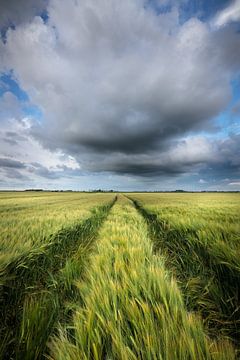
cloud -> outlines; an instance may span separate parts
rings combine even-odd
[[[232,182],[227,185],[231,186],[240,186],[240,181],[234,181],[236,182]]]
[[[232,114],[235,116],[239,116],[240,114],[240,100],[233,106],[232,110]]]
[[[26,166],[23,162],[9,158],[0,158],[0,182],[1,182],[5,183],[7,179],[11,179],[26,180],[29,178],[23,174],[21,170],[25,170]]]
[[[201,176],[219,179],[227,176],[236,177],[240,170],[240,135],[234,135],[221,139],[213,139],[195,135],[196,136],[189,136],[184,139],[173,141],[159,151],[153,150],[146,151],[141,154],[134,154],[112,153],[108,156],[101,153],[82,154],[80,161],[85,162],[82,166],[90,172],[101,172],[105,171],[122,175],[126,174],[137,177],[150,178],[166,178],[177,177],[184,174],[189,175],[199,173]]]
[[[49,150],[45,149],[30,135],[29,130],[31,126],[31,120],[26,118],[18,120],[13,118],[14,119],[6,120],[1,122],[0,139],[0,152],[2,156],[0,158],[0,178],[1,184],[11,188],[10,183],[15,189],[15,186],[23,188],[23,184],[27,184],[26,187],[31,187],[42,179],[51,180],[56,180],[63,177],[67,178],[75,175],[80,174],[79,167],[75,160],[71,156],[63,154],[61,151],[50,152]]]
[[[215,179],[216,181],[228,178],[233,179],[240,177],[240,134],[235,134],[223,139],[212,141],[212,150],[211,155],[205,163],[203,168],[199,174],[206,175],[211,179]]]
[[[0,28],[5,27],[12,25],[19,25],[20,23],[27,22],[31,21],[35,15],[40,14],[46,9],[47,4],[48,0],[8,0],[6,1],[2,0],[0,3]]]
[[[21,162],[16,160],[4,158],[0,158],[0,167],[5,168],[10,168],[21,169],[25,168],[25,165]]]
[[[0,117],[0,121],[3,122],[7,121],[10,118],[20,119],[23,115],[21,105],[18,100],[16,96],[11,93],[10,91],[6,91],[0,98],[0,110],[1,108]]]
[[[98,171],[107,171],[122,175],[126,174],[134,176],[147,178],[154,177],[160,177],[167,178],[176,177],[183,174],[199,174],[204,178],[208,177],[214,179],[226,178],[226,176],[230,176],[230,178],[234,178],[240,174],[240,135],[232,135],[223,139],[213,139],[200,136],[190,136],[184,139],[172,142],[165,150],[163,149],[158,153],[154,151],[143,154],[127,154],[117,153],[107,157],[101,154],[96,155],[92,154],[91,159],[87,158],[85,166],[89,172]]]
[[[30,163],[24,163],[20,161],[9,158],[0,158],[0,168],[2,175],[6,178],[21,180],[29,180],[31,176],[33,178],[39,177],[47,179],[60,179],[63,175],[64,170],[64,177],[70,177],[77,174],[80,175],[80,171],[77,169],[73,169],[67,166],[59,166],[55,168],[49,168],[41,164],[36,162]]]
[[[217,13],[212,21],[212,25],[216,27],[220,27],[225,26],[229,23],[233,22],[240,21],[240,0],[233,0],[229,6],[222,10]]]
[[[61,177],[62,177],[61,171],[57,170],[50,169],[46,167],[41,164],[35,162],[28,165],[28,171],[33,174],[44,178],[51,179],[57,179]]]
[[[13,118],[1,122],[0,137],[1,140],[0,145],[0,152],[2,157],[15,159],[20,161],[24,163],[31,163],[35,162],[43,165],[48,168],[55,168],[55,169],[59,166],[66,166],[73,169],[77,169],[80,167],[73,158],[67,154],[63,154],[60,150],[56,151],[50,151],[47,149],[43,148],[39,142],[31,136],[30,132],[32,124],[32,120],[28,118],[15,119]]]
[[[41,166],[35,167],[34,173],[48,177],[61,175],[53,172],[60,163],[61,154],[76,160],[82,171],[148,177],[173,177],[207,168],[216,168],[216,172],[225,171],[229,166],[234,173],[238,165],[234,163],[235,140],[230,138],[225,142],[209,140],[195,134],[202,131],[211,132],[218,131],[212,120],[225,109],[231,99],[231,80],[236,71],[240,69],[240,36],[231,25],[213,31],[209,25],[193,17],[183,24],[179,23],[178,11],[174,8],[169,13],[156,15],[152,9],[144,8],[144,0],[129,0],[100,2],[96,0],[69,1],[51,0],[47,8],[49,18],[46,24],[38,15],[28,21],[20,21],[15,30],[9,29],[6,35],[6,43],[0,45],[2,68],[13,69],[14,76],[33,102],[38,105],[43,114],[42,122],[31,122],[27,130],[27,140],[23,146],[26,154],[33,145],[35,159]],[[34,163],[28,156],[24,161]],[[232,152],[227,154],[229,144]],[[20,141],[12,137],[12,141]]]
[[[29,180],[29,177],[25,175],[21,172],[18,170],[14,168],[6,168],[3,173],[2,180],[0,177],[0,182],[2,182],[8,185],[9,183],[9,181],[13,180],[24,181]]]
[[[7,131],[5,132],[6,140],[16,142],[14,143],[18,143],[20,141],[25,141],[27,140],[26,136],[20,135],[19,133],[12,131]]]

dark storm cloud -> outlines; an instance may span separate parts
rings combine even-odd
[[[218,173],[222,176],[229,177],[233,177],[233,178],[237,176],[240,177],[240,134],[238,135],[232,135],[227,139],[221,142],[218,147],[218,151],[219,161],[214,164],[214,171]]]
[[[172,142],[165,150],[163,148],[158,154],[154,151],[143,154],[126,154],[116,153],[106,157],[99,154],[91,157],[91,162],[87,158],[85,167],[90,171],[106,171],[121,175],[125,174],[147,178],[154,177],[175,177],[182,174],[200,173],[216,179],[230,177],[237,178],[240,174],[240,135],[232,135],[225,139],[213,140],[200,137],[190,137],[185,140]]]
[[[231,162],[236,151],[232,142],[226,146],[220,141],[198,138],[198,131],[217,132],[213,119],[225,109],[231,99],[231,80],[240,69],[240,35],[234,25],[230,24],[231,19],[220,12],[212,23],[207,24],[195,18],[191,18],[182,25],[179,21],[178,11],[174,6],[170,12],[158,15],[151,10],[144,7],[144,0],[122,1],[111,0],[102,2],[96,0],[68,1],[51,0],[47,9],[49,16],[47,24],[38,16],[28,23],[21,23],[15,31],[9,30],[5,44],[1,46],[4,51],[3,65],[13,69],[15,76],[34,103],[39,105],[44,115],[43,121],[29,125],[28,132],[46,148],[73,156],[78,162],[82,171],[138,175],[143,177],[164,176],[173,176],[194,171],[200,167],[225,168],[227,163]],[[47,178],[57,178],[69,173],[67,169],[60,171],[51,170],[39,164],[32,164],[32,173]]]
[[[204,162],[203,169],[199,171],[200,175],[207,175],[209,179],[219,180],[224,179],[240,179],[240,134],[237,135],[230,135],[229,138],[220,140],[214,143],[213,151],[209,157],[208,161]]]
[[[222,99],[223,103],[209,103],[207,97],[200,104],[194,95],[188,99],[184,99],[184,104],[179,106],[176,99],[171,99],[169,105],[157,104],[157,99],[152,99],[152,107],[144,109],[140,119],[130,110],[128,114],[125,110],[123,115],[121,111],[111,120],[105,121],[104,115],[99,122],[100,126],[91,129],[91,125],[87,125],[90,131],[72,132],[66,128],[62,141],[67,149],[75,154],[79,152],[79,147],[86,147],[89,151],[105,153],[120,152],[124,154],[147,153],[152,152],[152,150],[165,150],[169,145],[169,141],[175,137],[180,136],[190,131],[207,129],[210,131],[216,130],[209,120],[212,116],[218,112],[218,107],[223,106],[224,100]],[[160,92],[164,93],[164,89],[159,88],[158,96],[161,96]],[[125,107],[123,102],[122,107]]]
[[[100,135],[97,139],[94,135],[93,137],[87,136],[81,139],[81,138],[74,139],[74,136],[67,140],[70,141],[70,146],[75,143],[85,147],[94,152],[96,151],[102,153],[117,152],[119,151],[127,154],[130,153],[140,153],[146,150],[150,151],[152,149],[156,148],[157,144],[159,141],[159,135],[157,129],[148,129],[143,133],[139,128],[139,133],[131,134],[127,133],[127,129],[123,132],[119,133],[118,129],[114,128],[111,133],[111,129],[104,137]],[[79,150],[77,147],[77,153]]]
[[[3,168],[8,168],[23,169],[25,168],[25,164],[23,162],[11,159],[5,158],[0,158],[0,167]]]
[[[149,177],[156,176],[160,177],[162,176],[167,177],[172,176],[176,176],[183,173],[187,170],[186,166],[178,166],[174,167],[173,164],[167,165],[151,163],[152,162],[146,163],[142,162],[138,164],[135,162],[130,163],[124,162],[115,163],[111,166],[109,166],[109,171],[113,172],[117,174],[126,174],[138,176]]]
[[[54,58],[59,55],[49,47],[53,62],[51,68],[56,70],[49,76],[49,71],[42,73],[42,79],[37,79],[46,91],[40,94],[41,100],[45,107],[48,119],[39,127],[32,128],[32,134],[50,149],[59,148],[77,157],[84,152],[90,151],[90,156],[93,160],[92,153],[104,153],[111,158],[115,153],[131,154],[165,150],[173,139],[182,136],[191,131],[206,130],[213,130],[212,118],[220,113],[228,104],[231,94],[229,81],[238,61],[231,55],[240,44],[239,36],[235,35],[234,29],[221,30],[221,36],[216,32],[210,33],[207,26],[194,18],[179,27],[174,13],[168,14],[170,28],[161,29],[161,16],[159,16],[159,25],[153,15],[135,6],[130,6],[127,2],[118,7],[118,12],[113,14],[117,17],[118,28],[112,31],[115,26],[111,6],[100,7],[97,2],[91,1],[90,7],[83,2],[78,6],[71,5],[67,7],[53,2],[49,13],[53,23],[58,30],[58,37],[62,36],[64,61],[56,64]],[[63,12],[73,15],[73,23],[64,22]],[[73,68],[77,81],[69,81]],[[38,23],[39,31],[51,31]],[[45,89],[44,81],[51,80],[51,84]],[[172,26],[178,27],[173,34],[169,35]],[[72,40],[76,40],[76,47],[72,47]],[[45,70],[46,66],[45,61],[40,66]],[[131,22],[131,32],[126,31]],[[71,41],[67,34],[72,34]],[[80,34],[76,39],[74,34]],[[69,32],[64,32],[65,27]]]

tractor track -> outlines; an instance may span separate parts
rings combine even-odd
[[[73,283],[76,276],[80,276],[84,269],[87,263],[87,259],[97,237],[100,228],[107,217],[110,210],[117,200],[116,196],[111,203],[92,209],[92,215],[82,222],[72,227],[64,228],[49,238],[48,244],[27,252],[18,257],[1,269],[0,276],[0,305],[1,309],[0,318],[0,336],[2,340],[0,351],[0,358],[4,360],[15,359],[40,359],[45,349],[47,340],[55,324],[59,317],[64,316],[64,302],[74,296],[74,287]],[[37,339],[37,330],[39,326],[45,330],[45,335],[43,339]],[[29,310],[35,318],[31,330],[27,320]],[[78,269],[75,274],[70,271],[75,265]],[[30,352],[28,347],[31,342],[34,347]],[[68,275],[67,283],[64,278],[64,274]]]
[[[200,242],[196,231],[190,229],[182,232],[170,227],[153,212],[147,209],[138,201],[130,197],[127,197],[134,205],[136,209],[143,217],[148,225],[149,233],[153,246],[153,251],[156,253],[160,252],[165,254],[167,267],[171,270],[178,281],[182,291],[186,307],[189,311],[193,311],[199,313],[203,319],[207,331],[211,337],[216,338],[221,334],[231,339],[240,352],[240,336],[239,332],[240,320],[240,273],[239,268],[235,268],[218,254],[214,254],[214,249]],[[216,292],[221,293],[221,300],[216,296]],[[194,239],[197,241],[190,241]]]

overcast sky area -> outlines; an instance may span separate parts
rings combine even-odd
[[[33,188],[87,190],[92,189],[139,190],[220,190],[231,191],[240,190],[240,0],[20,0],[0,0],[0,189],[18,189]]]

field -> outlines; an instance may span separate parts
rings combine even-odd
[[[164,360],[198,360],[212,359],[231,360],[238,358],[240,345],[240,230],[239,214],[240,210],[240,194],[181,194],[175,193],[161,194],[129,193],[125,194],[97,193],[6,192],[0,193],[1,259],[0,268],[1,284],[0,303],[1,307],[0,324],[1,345],[0,359],[40,359],[73,360],[77,359]]]

